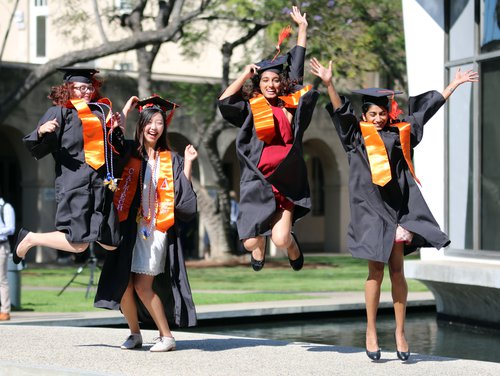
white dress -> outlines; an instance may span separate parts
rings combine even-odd
[[[155,276],[164,272],[166,257],[166,233],[154,229],[146,239],[143,238],[143,229],[147,228],[149,232],[149,227],[141,217],[138,227],[135,245],[133,250],[131,271],[135,273],[145,274]],[[152,181],[151,176],[155,161],[152,160],[148,161],[144,175],[141,199],[142,203],[143,212],[148,213],[149,206],[150,188],[155,191],[152,197],[156,197],[156,188],[158,180],[160,168],[160,159],[157,155],[157,165],[155,169],[155,176]],[[152,221],[155,223],[155,210],[153,207]],[[151,187],[149,183],[153,183]]]

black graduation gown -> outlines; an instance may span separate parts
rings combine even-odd
[[[165,266],[165,272],[154,277],[153,288],[162,301],[169,324],[174,326],[183,327],[195,326],[197,321],[196,314],[184,261],[179,227],[177,221],[167,232],[167,254]],[[126,289],[131,273],[132,254],[136,239],[137,231],[136,215],[139,207],[140,191],[138,186],[127,220],[120,223],[120,229],[123,237],[117,251],[107,252],[99,281],[94,304],[96,308],[120,309],[120,301]],[[175,219],[187,222],[195,216],[197,211],[197,204],[196,195],[190,182],[183,173],[184,164],[183,158],[176,153],[172,152],[172,166],[174,171]],[[139,320],[145,323],[154,323],[149,313],[138,297],[136,296]]]
[[[243,99],[241,92],[219,101],[218,105],[222,115],[228,122],[240,128],[236,142],[237,153],[240,164],[240,192],[239,211],[237,223],[239,238],[244,239],[261,235],[270,235],[271,231],[270,222],[276,211],[276,204],[272,184],[289,200],[295,204],[293,219],[293,223],[310,211],[311,205],[306,165],[303,156],[302,138],[305,131],[309,125],[319,93],[317,90],[312,89],[301,97],[291,124],[294,136],[293,145],[285,158],[271,175],[266,179],[257,167],[264,147],[264,142],[257,138],[249,101]],[[295,46],[289,53],[289,79],[302,83],[304,68],[305,47]],[[303,86],[297,85],[293,91],[300,90]]]
[[[82,123],[76,110],[59,106],[51,106],[38,122],[37,129],[23,138],[26,147],[36,159],[41,159],[51,152],[55,161],[55,197],[56,201],[55,228],[59,231],[64,232],[68,241],[78,243],[86,243],[98,241],[106,245],[118,246],[119,240],[119,231],[116,211],[112,203],[113,193],[102,183],[106,176],[106,169],[105,165],[96,170],[85,163]],[[45,134],[42,138],[38,138],[38,128],[51,119],[57,119],[60,126],[54,133]],[[121,130],[118,126],[113,132],[113,145],[119,151],[123,149],[124,138]],[[101,113],[95,105],[89,105],[92,111],[103,122]],[[116,165],[116,153],[111,157],[111,150],[108,146],[108,157],[113,158]]]
[[[379,133],[385,145],[391,166],[392,180],[383,187],[373,184],[369,162],[359,124],[349,101],[342,96],[343,105],[334,112],[332,104],[327,105],[327,109],[332,119],[343,146],[347,154],[350,168],[349,183],[351,218],[348,230],[348,248],[354,257],[387,263],[390,256],[398,224],[414,234],[413,241],[404,247],[405,256],[420,247],[433,247],[439,249],[449,244],[450,240],[440,229],[428,207],[409,169],[402,152],[399,135],[399,130],[395,127],[386,126]],[[446,101],[438,91],[430,91],[409,99],[409,114],[402,120],[411,124],[411,153],[413,157],[413,149],[422,139],[424,125],[440,108]]]

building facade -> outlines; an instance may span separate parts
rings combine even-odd
[[[102,43],[95,21],[91,18],[94,1],[30,0],[20,0],[14,14],[0,65],[0,95],[2,99],[10,94],[34,66],[45,63],[69,51],[96,46]],[[50,103],[47,98],[49,87],[60,83],[60,74],[54,74],[36,87],[0,125],[0,167],[1,183],[17,210],[19,223],[33,231],[52,231],[55,208],[53,180],[54,176],[54,164],[50,156],[38,161],[33,160],[22,144],[21,138],[32,131]],[[308,166],[313,205],[312,212],[296,224],[295,230],[305,250],[317,252],[345,252],[347,224],[349,220],[349,209],[347,187],[348,172],[347,159],[326,111],[319,104],[315,112],[314,119],[304,137],[304,150]],[[154,87],[159,92],[169,92],[171,82],[199,84],[220,81],[222,61],[219,45],[229,31],[218,28],[210,34],[214,39],[198,52],[202,54],[196,59],[184,58],[180,52],[181,46],[174,43],[164,43],[153,66]],[[103,94],[110,97],[115,108],[121,108],[128,97],[136,92],[137,65],[135,52],[131,51],[99,59],[85,64],[99,69],[105,80]],[[177,111],[169,132],[174,147],[181,151],[186,143],[198,144],[197,119],[182,108]],[[228,129],[218,139],[218,149],[230,178],[232,190],[239,191],[239,168],[235,150],[236,129]],[[210,189],[216,180],[205,151],[201,145],[195,171],[195,178],[201,186]],[[66,26],[59,23],[68,14],[77,14],[84,18],[83,27],[80,32],[89,36],[79,40],[74,33],[67,33],[68,27],[78,29],[69,18]],[[5,35],[14,2],[2,2],[0,16],[0,35]],[[101,11],[114,6],[119,12],[127,13],[131,2],[108,0],[98,3]],[[29,254],[28,261],[43,262],[53,260],[56,253],[38,250]],[[198,226],[198,240],[189,254],[194,257],[202,255],[204,224],[200,222]],[[126,32],[113,22],[103,25],[105,32],[116,38],[120,35],[126,36]],[[234,61],[242,61],[245,50],[243,46],[234,56]],[[201,89],[197,95],[204,95]],[[170,99],[176,100],[174,93]]]
[[[498,166],[500,130],[495,119],[499,104],[500,90],[500,4],[498,0],[403,0],[403,9],[407,57],[409,91],[411,95],[432,89],[442,90],[453,78],[457,69],[479,71],[480,83],[462,85],[450,98],[445,107],[426,126],[424,141],[416,150],[415,163],[423,184],[422,190],[436,218],[450,236],[451,245],[440,252],[430,249],[421,250],[421,261],[408,265],[407,274],[426,283],[435,294],[439,314],[499,324],[498,311],[500,307],[500,170]]]

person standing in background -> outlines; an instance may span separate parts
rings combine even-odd
[[[13,235],[15,231],[15,213],[13,207],[3,199],[1,189],[0,191],[0,321],[5,321],[10,320],[10,315],[11,305],[9,288],[7,274],[7,264],[9,255],[11,251],[8,236]]]

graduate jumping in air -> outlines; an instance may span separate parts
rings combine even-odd
[[[402,120],[397,119],[401,112],[393,98],[395,91],[373,88],[353,91],[362,95],[362,114],[360,120],[355,116],[351,103],[347,98],[338,95],[332,79],[331,60],[327,69],[314,58],[311,62],[312,73],[320,78],[327,88],[331,102],[327,107],[343,146],[348,155],[350,170],[349,186],[351,217],[348,232],[348,247],[354,257],[368,260],[368,276],[365,286],[365,294],[367,318],[366,341],[366,355],[373,360],[379,360],[381,355],[377,340],[376,319],[380,296],[380,289],[384,273],[384,265],[388,263],[392,289],[392,295],[396,322],[395,337],[397,358],[404,361],[410,357],[410,351],[404,331],[408,290],[403,267],[404,256],[422,247],[433,247],[439,249],[448,245],[450,241],[434,219],[417,185],[418,180],[412,162],[413,149],[421,141],[425,124],[442,106],[457,87],[466,82],[478,82],[478,74],[471,70],[464,73],[458,70],[453,80],[442,93],[431,91],[409,98],[409,112]]]
[[[114,250],[119,242],[118,222],[112,200],[117,181],[114,175],[115,161],[124,140],[121,123],[125,121],[124,116],[112,112],[112,105],[109,99],[101,97],[100,90],[101,82],[95,74],[99,72],[94,69],[65,67],[58,69],[64,73],[63,84],[52,88],[49,98],[54,103],[41,118],[36,129],[31,133],[24,137],[23,141],[34,157],[40,159],[51,153],[55,161],[55,197],[57,205],[55,219],[56,231],[47,233],[30,232],[23,228],[19,231],[13,257],[14,263],[19,263],[33,246],[42,246],[74,253],[84,252],[91,242],[97,242],[107,250]],[[131,102],[127,102],[123,110],[126,114]]]
[[[303,156],[302,138],[305,131],[309,125],[319,93],[308,86],[302,86],[307,32],[306,14],[302,15],[297,7],[292,7],[291,17],[298,27],[297,45],[285,55],[246,66],[243,72],[224,92],[219,99],[219,108],[223,117],[232,124],[240,128],[236,142],[236,146],[241,169],[239,211],[237,223],[239,237],[247,251],[251,252],[251,265],[255,271],[262,270],[265,260],[266,236],[270,236],[277,248],[286,249],[291,266],[295,271],[302,268],[304,259],[296,237],[291,231],[293,223],[309,212],[311,205],[306,166]],[[244,93],[242,89],[247,80],[252,80],[253,87],[249,93]]]
[[[126,318],[131,334],[122,345],[122,349],[141,348],[143,343],[138,322],[154,323],[160,332],[157,342],[149,349],[153,352],[173,351],[176,346],[169,324],[181,327],[196,325],[196,314],[184,263],[181,238],[177,219],[187,222],[196,215],[197,207],[196,195],[191,184],[192,165],[198,154],[191,144],[184,149],[184,158],[169,149],[167,142],[167,128],[177,105],[156,96],[139,101],[133,101],[132,106],[138,105],[140,115],[135,134],[135,141],[127,142],[125,154],[126,162],[114,200],[120,222],[120,228],[123,239],[116,251],[107,253],[100,278],[94,304],[97,308],[120,309]]]

